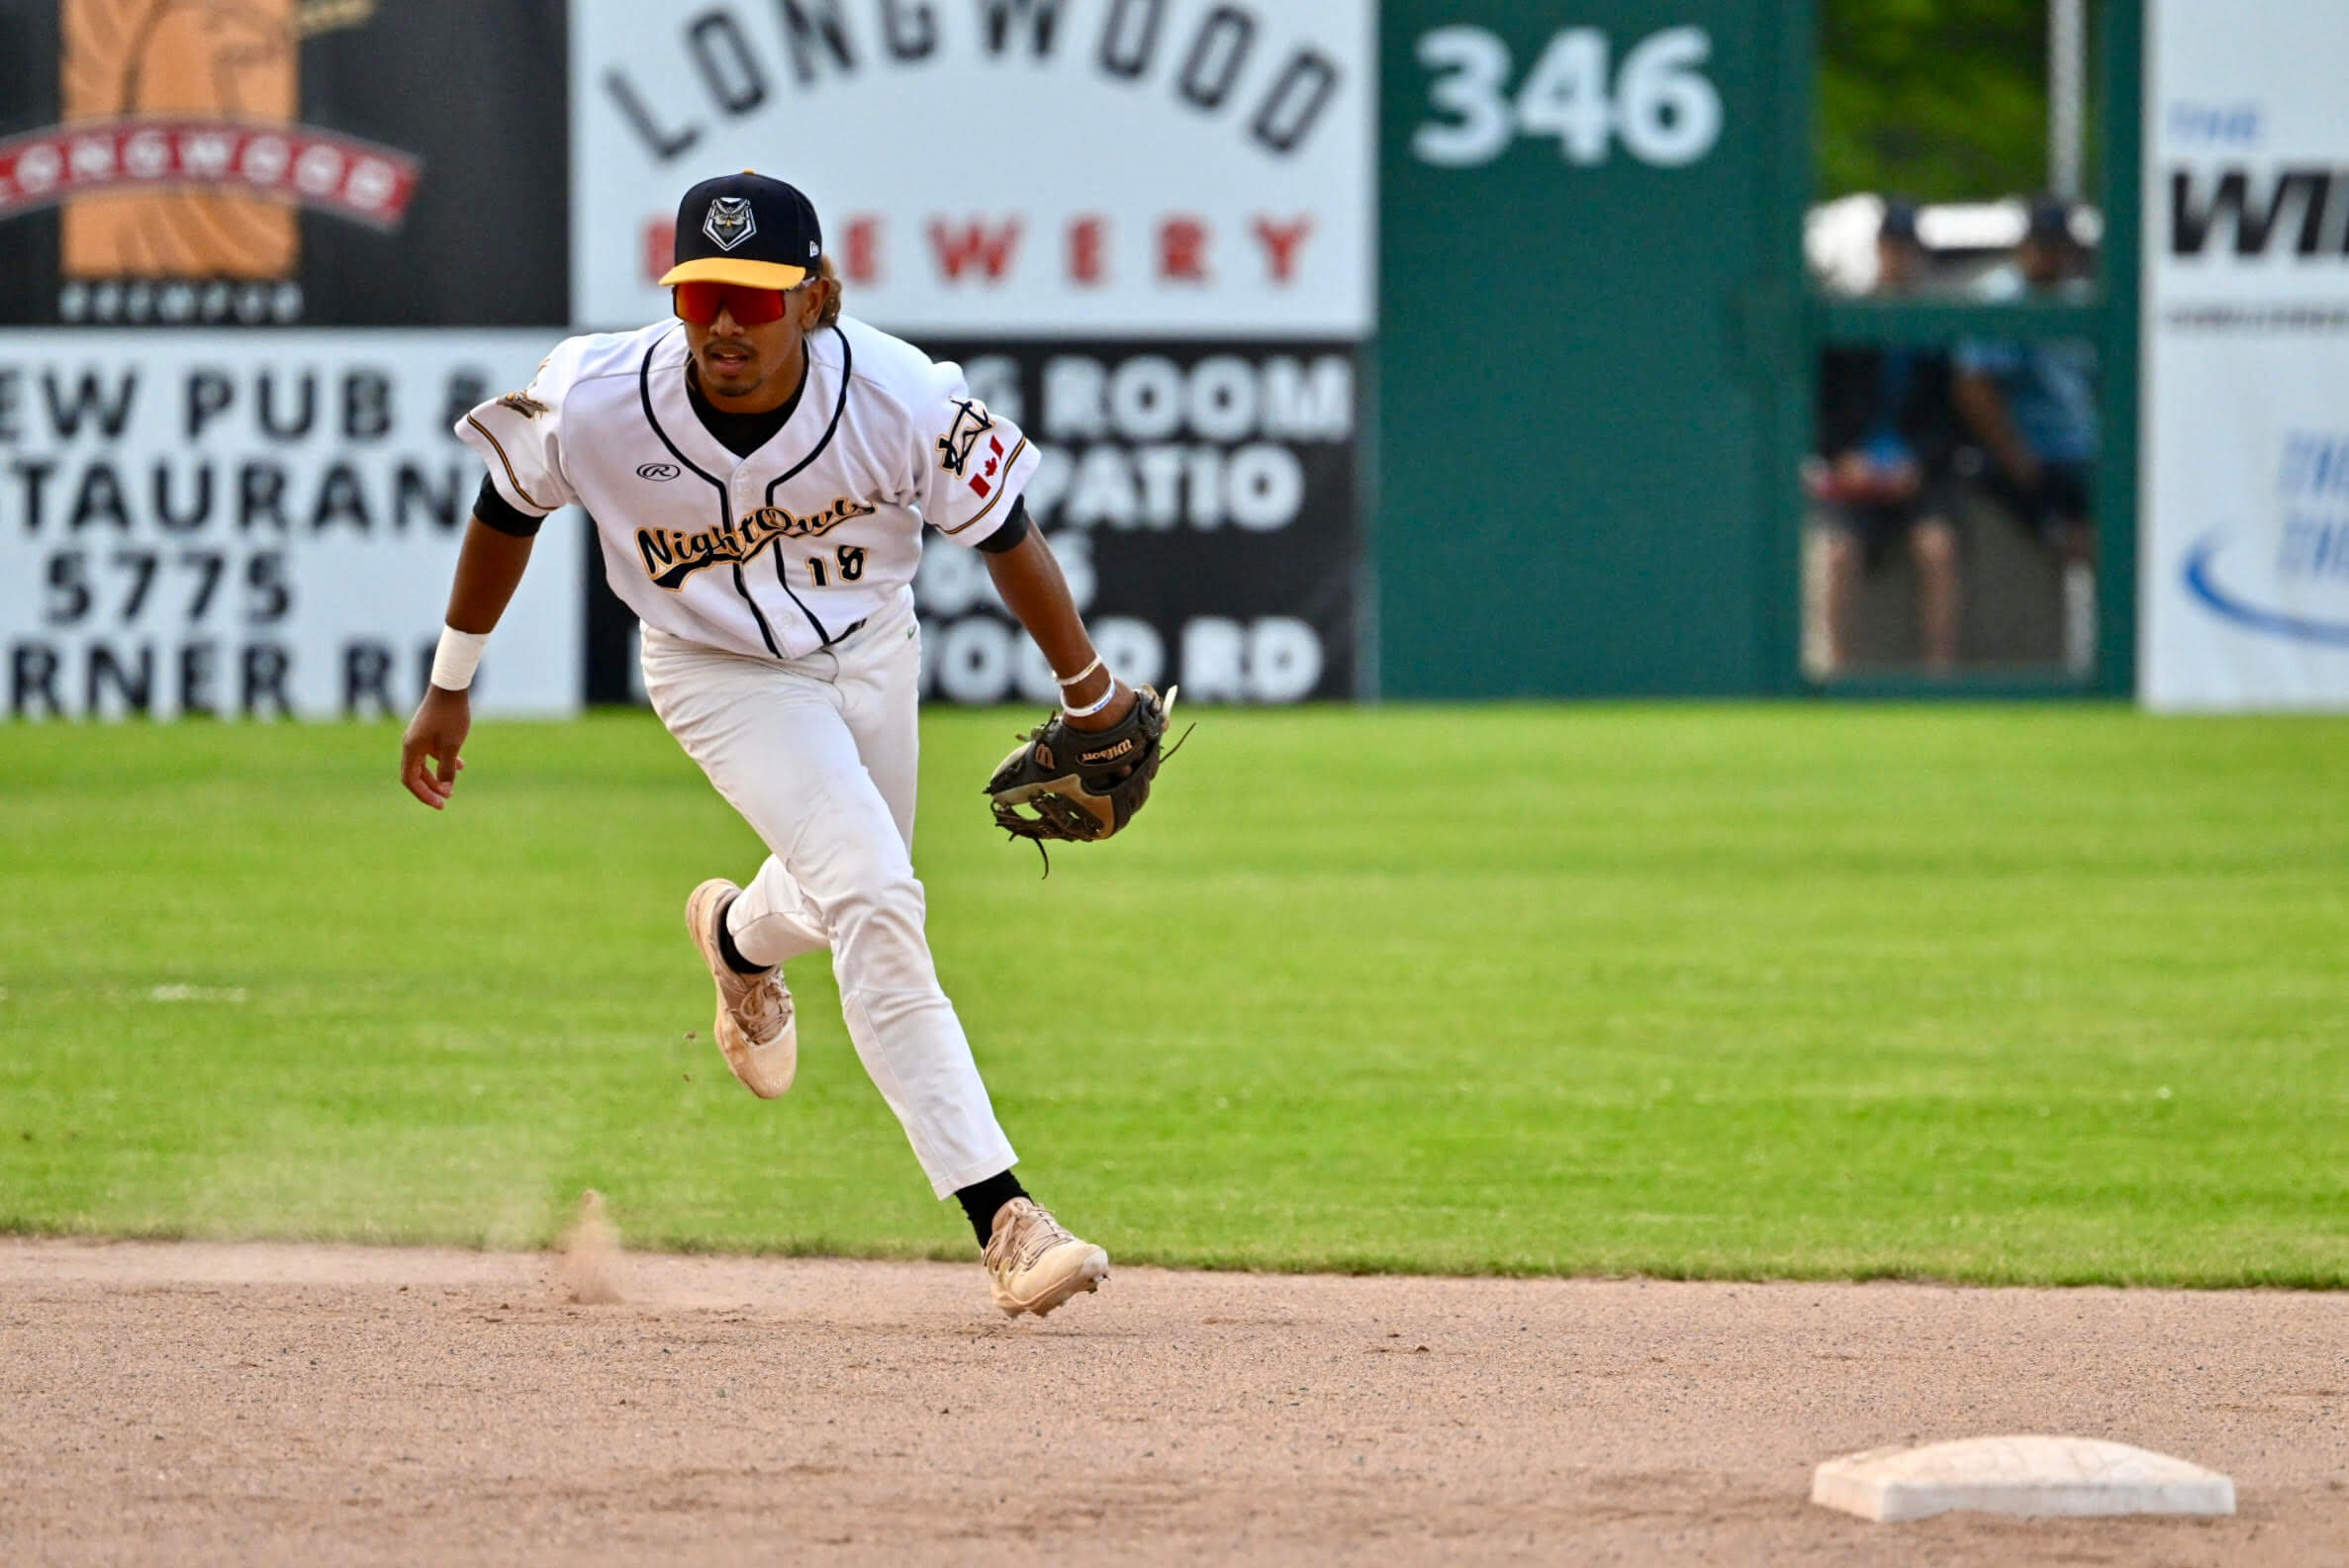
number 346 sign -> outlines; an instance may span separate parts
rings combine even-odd
[[[1439,117],[1423,123],[1413,135],[1412,152],[1425,163],[1454,167],[1477,166],[1499,158],[1515,138],[1556,138],[1565,162],[1587,166],[1605,163],[1615,140],[1633,157],[1650,165],[1680,167],[1704,159],[1719,140],[1723,118],[1721,95],[1700,69],[1711,56],[1711,39],[1702,27],[1682,26],[1654,33],[1631,47],[1611,74],[1609,39],[1595,27],[1559,30],[1512,90],[1515,62],[1508,45],[1487,29],[1462,25],[1433,29],[1418,40],[1417,58],[1431,73],[1428,104]]]

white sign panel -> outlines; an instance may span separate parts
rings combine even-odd
[[[697,180],[750,166],[799,185],[815,203],[854,314],[896,332],[1039,337],[1059,334],[1364,337],[1373,319],[1374,0],[771,0],[682,8],[618,0],[573,0],[573,316],[584,324],[620,327],[660,316],[676,200]]]
[[[2349,118],[2341,108],[2339,62],[2349,55],[2349,11],[2336,0],[2156,0],[2149,35],[2143,433],[2141,693],[2148,705],[2168,709],[2349,708]]]
[[[404,715],[420,698],[482,466],[448,428],[475,402],[523,385],[556,336],[551,331],[62,331],[0,333],[0,673],[12,717]],[[478,715],[573,712],[581,703],[583,531],[575,514],[551,519],[539,536],[529,571],[485,659],[475,692]]]

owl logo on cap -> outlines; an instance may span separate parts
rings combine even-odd
[[[755,219],[748,198],[722,197],[712,201],[701,229],[721,250],[730,251],[756,232]]]

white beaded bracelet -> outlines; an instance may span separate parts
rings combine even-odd
[[[460,631],[444,624],[435,652],[429,679],[432,686],[451,692],[463,692],[469,689],[489,638],[487,633],[476,634]]]
[[[1085,718],[1101,712],[1109,706],[1118,690],[1118,683],[1112,675],[1104,692],[1098,699],[1081,708],[1070,707],[1064,702],[1062,710],[1065,717],[1074,718]]]

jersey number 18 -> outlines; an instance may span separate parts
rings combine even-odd
[[[865,564],[866,550],[861,547],[842,545],[835,549],[838,577],[843,583],[853,583],[861,578]],[[814,587],[820,589],[828,586],[829,577],[826,559],[821,554],[808,559],[806,563]]]

